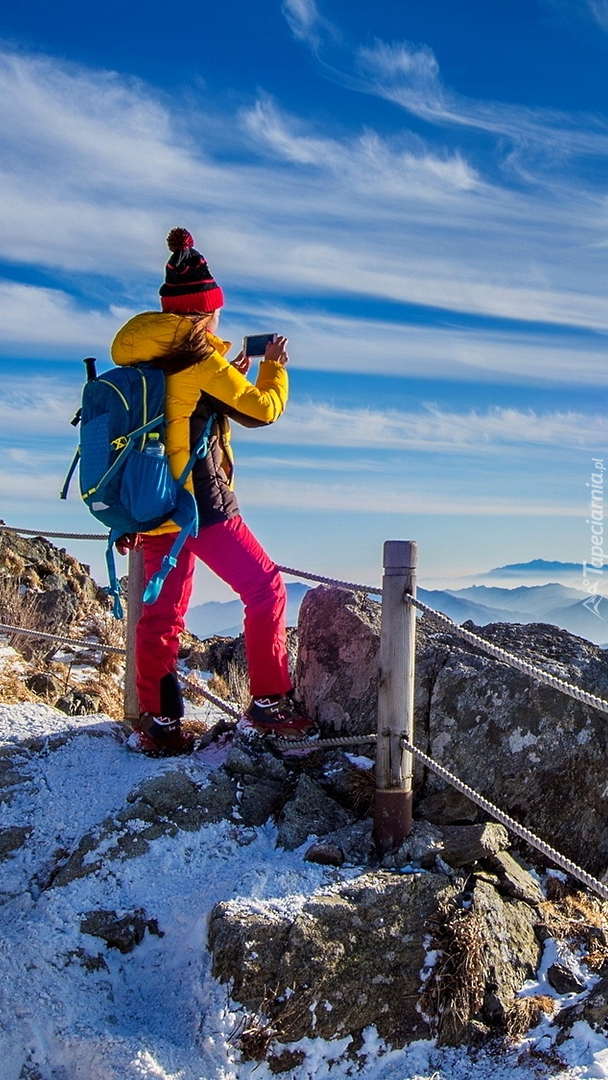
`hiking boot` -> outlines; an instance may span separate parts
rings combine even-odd
[[[161,716],[155,716],[149,713],[142,713],[137,724],[127,741],[129,749],[154,757],[182,755],[191,753],[194,747],[195,737],[192,733],[182,732],[181,727],[181,719]]]
[[[279,738],[296,740],[309,737],[317,732],[315,723],[306,716],[302,707],[289,695],[253,699],[244,714],[243,719],[260,734],[273,735]]]

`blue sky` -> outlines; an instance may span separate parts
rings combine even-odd
[[[421,577],[428,584],[531,558],[580,562],[589,558],[588,487],[593,457],[607,457],[608,207],[608,0],[377,0],[372,6],[351,0],[225,0],[208,8],[180,0],[179,19],[167,4],[109,0],[100,7],[61,1],[53,7],[32,1],[4,13],[0,27],[0,179],[3,213],[0,225],[0,433],[5,463],[0,480],[0,514],[9,525],[75,531],[97,529],[74,493],[66,506],[55,498],[76,438],[68,422],[77,406],[86,354],[108,362],[108,345],[120,324],[137,311],[157,307],[169,228],[189,227],[226,294],[221,333],[237,344],[244,333],[273,330],[290,336],[292,394],[287,414],[267,431],[235,431],[239,497],[244,515],[277,561],[356,580],[377,582],[384,538],[411,538],[419,541]],[[103,577],[100,548],[70,545]],[[228,596],[202,574],[197,600]]]

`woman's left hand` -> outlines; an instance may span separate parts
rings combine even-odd
[[[231,366],[234,366],[241,374],[246,375],[248,372],[251,365],[251,359],[248,357],[241,351],[235,359],[231,362]]]

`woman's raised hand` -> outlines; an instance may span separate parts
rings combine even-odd
[[[277,336],[276,340],[268,344],[265,351],[264,359],[277,362],[285,366],[288,362],[289,358],[286,349],[289,340],[283,336]]]
[[[252,361],[241,351],[235,359],[231,362],[231,366],[234,366],[241,374],[246,375],[248,372]]]

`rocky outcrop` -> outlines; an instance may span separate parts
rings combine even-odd
[[[89,567],[42,537],[24,537],[10,529],[0,529],[0,579],[7,581],[21,590],[21,594],[36,598],[36,610],[45,627],[52,631],[64,629],[75,621],[83,607],[99,605],[103,611],[109,608],[108,595],[92,580]]]
[[[455,637],[442,634],[421,643],[416,741],[420,746],[471,786],[568,856],[598,875],[608,867],[608,793],[605,769],[608,734],[606,716],[488,656],[465,649]],[[475,632],[562,678],[602,696],[608,696],[608,657],[602,649],[555,628],[542,625],[518,626],[502,625],[475,628]],[[434,774],[419,772],[420,796],[438,793],[445,786]]]
[[[533,909],[519,901],[503,899],[487,881],[477,881],[471,894],[462,892],[462,881],[452,882],[442,875],[427,873],[400,875],[377,871],[317,893],[304,902],[295,918],[278,912],[272,903],[219,903],[212,912],[209,935],[215,977],[231,984],[231,996],[252,1011],[278,1042],[292,1042],[304,1037],[339,1038],[356,1035],[371,1023],[393,1047],[437,1031],[444,1042],[464,1041],[468,1024],[474,1019],[488,1030],[500,1028],[521,984],[536,970],[540,952],[533,929],[537,916]],[[446,933],[445,926],[456,912],[470,932],[459,939]],[[429,931],[435,928],[442,954],[428,954]],[[473,988],[468,983],[473,955],[475,960]]]
[[[279,819],[277,843],[287,850],[293,850],[305,842],[310,835],[323,836],[354,821],[354,815],[341,806],[332,798],[309,776],[303,774],[298,777],[292,797],[285,805]]]
[[[606,716],[544,685],[445,631],[426,617],[417,623],[416,683],[416,742],[425,752],[564,853],[593,872],[602,874],[608,866],[608,789],[605,772],[608,735]],[[299,694],[326,734],[374,732],[379,658],[379,604],[341,589],[321,587],[306,594],[300,616]],[[551,626],[498,624],[473,628],[477,634],[559,676],[608,699],[608,654],[598,647]],[[430,771],[417,766],[415,772],[416,812],[439,824],[474,822],[481,816],[466,798],[452,791]]]
[[[357,880],[309,897],[295,918],[277,914],[271,904],[255,904],[255,910],[229,902],[216,905],[211,916],[209,940],[213,958],[213,974],[223,982],[232,981],[231,995],[249,1009],[270,1020],[279,1041],[291,1042],[307,1036],[337,1039],[376,1023],[380,1035],[397,1043],[428,1034],[428,1028],[416,1007],[420,988],[420,970],[424,965],[426,924],[441,899],[453,895],[455,888],[441,875],[422,874],[400,877],[381,872],[362,875]]]
[[[47,884],[54,887],[66,886],[74,880],[96,874],[109,862],[136,858],[147,852],[151,842],[165,836],[174,836],[180,831],[193,833],[206,824],[232,818],[236,802],[236,784],[223,772],[212,773],[207,784],[197,784],[178,770],[166,772],[141,784],[127,796],[127,805],[92,831],[84,835],[69,856],[54,868]]]

